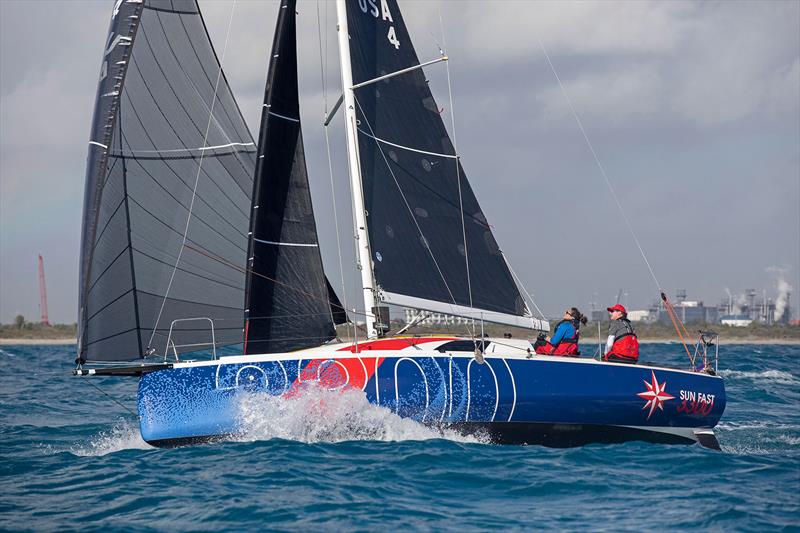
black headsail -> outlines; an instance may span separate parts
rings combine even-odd
[[[335,337],[331,305],[340,307],[324,275],[308,181],[299,111],[296,36],[296,0],[284,0],[280,6],[270,62],[263,106],[253,193],[249,250],[250,261],[246,289],[245,353],[274,353],[315,346]],[[329,294],[333,303],[329,305]]]
[[[88,157],[83,223],[79,321],[79,354],[84,361],[131,360],[140,358],[149,348],[163,354],[172,320],[201,317],[213,320],[217,345],[241,343],[249,216],[256,147],[227,84],[195,0],[116,0],[104,53]],[[211,330],[208,321],[176,322],[172,338],[178,352],[210,348]]]
[[[532,319],[458,159],[422,70],[418,69],[355,89],[359,127],[359,148],[368,225],[375,274],[384,302],[530,327],[542,327],[541,323]],[[353,80],[355,85],[420,64],[395,0],[350,0],[347,5]],[[469,278],[465,257],[469,256]]]

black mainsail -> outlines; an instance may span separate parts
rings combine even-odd
[[[282,352],[319,345],[335,337],[332,308],[340,319],[342,308],[324,276],[310,192],[304,150],[299,108],[296,40],[296,0],[285,0],[280,7],[269,66],[262,114],[250,220],[249,258],[250,266],[247,276],[245,314],[245,354]]]
[[[256,147],[228,86],[195,0],[117,0],[104,53],[88,156],[83,225],[79,313],[79,357],[84,361],[135,360],[149,351],[164,353],[172,320],[203,317],[213,321],[217,345],[241,343],[249,219]],[[176,322],[171,341],[178,353],[211,347],[211,328],[206,321]]]
[[[400,305],[528,327],[542,327],[540,323],[532,318],[466,177],[421,68],[410,72],[356,88],[355,93],[358,120],[360,161],[374,273],[382,300]],[[348,2],[347,11],[353,81],[356,85],[420,64],[395,0],[353,0]]]

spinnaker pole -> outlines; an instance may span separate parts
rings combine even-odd
[[[373,309],[376,305],[377,298],[367,226],[367,219],[363,191],[360,160],[358,148],[358,138],[354,91],[353,86],[346,4],[345,0],[337,0],[337,20],[340,63],[343,90],[348,161],[355,219],[355,235],[358,254],[358,267],[361,273],[367,332],[368,339],[379,336],[375,326],[376,319]]]

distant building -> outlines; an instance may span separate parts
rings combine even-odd
[[[646,322],[650,320],[651,312],[650,310],[632,310],[628,312],[628,319],[633,322]]]
[[[746,315],[725,315],[720,317],[720,323],[724,325],[736,327],[745,327],[750,325],[753,321]]]
[[[762,289],[760,299],[755,289],[746,289],[743,294],[737,295],[730,294],[718,304],[718,312],[723,319],[730,320],[739,320],[746,319],[751,322],[756,322],[768,325],[777,324],[790,324],[792,317],[792,309],[790,303],[790,295],[788,291],[778,295],[777,301],[766,297],[766,290]]]
[[[717,323],[719,318],[719,311],[717,307],[708,307],[704,305],[703,301],[691,300],[686,300],[686,291],[680,288],[677,292],[675,301],[672,306],[678,319],[685,324],[694,323]],[[651,311],[656,312],[658,317],[658,321],[664,324],[671,324],[671,320],[669,314],[660,300]]]

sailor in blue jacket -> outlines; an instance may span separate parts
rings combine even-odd
[[[578,346],[580,325],[587,323],[587,318],[575,307],[565,311],[563,319],[556,326],[553,336],[544,338],[545,343],[537,347],[536,352],[541,354],[571,356],[575,356],[579,355]]]

